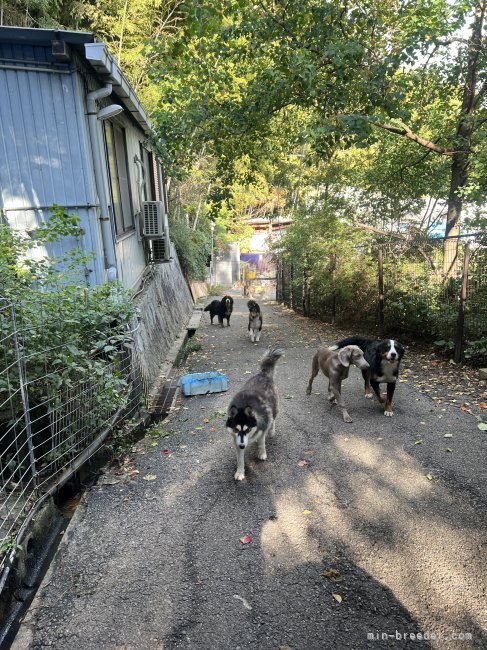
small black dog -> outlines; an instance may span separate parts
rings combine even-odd
[[[384,416],[393,416],[392,401],[399,373],[400,363],[404,354],[404,347],[395,339],[376,340],[370,337],[352,336],[342,340],[330,347],[331,350],[340,349],[348,345],[356,345],[363,351],[365,360],[369,363],[369,368],[362,371],[365,384],[365,398],[372,398],[374,392],[380,403],[384,405]],[[387,393],[384,397],[380,391],[379,383],[387,383]]]
[[[249,316],[248,329],[251,341],[254,342],[258,342],[260,339],[263,321],[262,314],[259,306],[257,302],[253,300],[249,300],[247,304],[249,311]]]
[[[224,317],[227,321],[227,326],[230,326],[230,317],[232,313],[233,309],[233,298],[227,295],[222,298],[221,302],[220,300],[215,300],[205,307],[204,311],[209,311],[211,323],[213,323],[214,316],[218,316],[218,320],[221,327],[224,327]]]

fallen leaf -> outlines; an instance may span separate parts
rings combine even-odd
[[[312,513],[312,511],[307,509],[305,509],[304,511],[303,509],[303,514],[306,515],[308,515]]]
[[[143,477],[143,480],[150,481],[152,481],[156,479],[157,478],[156,475],[150,474],[148,474]]]
[[[209,429],[209,432],[216,432],[216,428],[213,427]]]
[[[477,425],[479,430],[483,431],[487,431],[487,423],[484,423],[482,422]]]
[[[452,438],[453,436],[453,434],[449,433],[447,433],[442,437],[447,438]]]
[[[342,580],[342,577],[340,573],[337,569],[332,568],[320,574],[332,581],[337,582]]]
[[[209,419],[208,418],[204,418],[203,421],[204,423],[208,423],[209,421]]]
[[[304,460],[301,460],[297,462],[297,466],[299,467],[303,467],[308,464],[308,461]]]
[[[245,535],[245,536],[239,539],[239,541],[243,544],[249,544],[251,541],[252,543],[252,537],[249,535]]]
[[[135,469],[134,469],[129,472],[129,476],[137,475],[141,472],[139,470]]]
[[[451,448],[446,448],[446,450],[444,451],[449,452],[453,452],[453,449]]]
[[[163,449],[161,452],[161,454],[165,455],[169,455],[170,451],[169,453],[169,449]]]
[[[479,403],[478,407],[481,409],[487,409],[487,402],[483,402]]]
[[[413,444],[418,445],[423,443],[423,440],[418,440]]]
[[[431,474],[427,474],[426,477],[427,479],[431,481],[432,479],[433,481],[433,476]]]
[[[334,599],[339,603],[343,602],[342,601],[342,596],[338,594],[332,594]]]

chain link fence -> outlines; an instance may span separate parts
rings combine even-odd
[[[66,297],[40,293],[29,294],[29,301],[14,302],[0,295],[0,591],[2,590],[19,544],[34,514],[45,499],[56,491],[99,447],[117,423],[135,417],[146,402],[148,391],[132,336],[136,328],[105,341],[103,346],[96,346],[87,354],[70,329],[78,327],[83,314],[79,314],[79,303]],[[85,344],[98,333],[85,331]],[[83,305],[86,314],[90,312],[89,295]],[[73,309],[78,311],[75,319]]]
[[[458,259],[453,271],[446,280],[442,270],[442,240],[433,239],[414,247],[393,241],[379,246],[364,246],[351,249],[345,258],[340,258],[332,252],[323,258],[318,266],[308,267],[305,254],[290,256],[279,255],[277,261],[277,300],[303,314],[346,327],[352,327],[361,332],[368,331],[381,336],[396,335],[436,342],[439,347],[454,353],[456,362],[465,359],[481,363],[487,361],[487,247],[478,241],[460,241],[458,248]]]

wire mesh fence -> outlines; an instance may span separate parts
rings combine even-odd
[[[89,317],[93,322],[89,293],[80,297],[54,293],[30,292],[25,300],[13,300],[0,295],[0,576],[11,563],[23,532],[42,500],[51,493],[97,450],[116,422],[134,417],[146,401],[148,390],[130,330],[113,336],[101,335],[102,322],[90,328],[83,320]],[[0,591],[4,584],[3,577],[0,581]],[[103,344],[96,345],[97,337]]]
[[[345,258],[338,258],[333,252],[319,261],[321,266],[307,267],[306,255],[281,256],[277,263],[277,299],[299,312],[334,324],[358,327],[360,331],[374,332],[378,335],[401,335],[435,342],[446,350],[455,351],[456,360],[469,359],[480,363],[487,360],[487,247],[478,241],[461,241],[458,246],[456,263],[447,277],[442,270],[442,240],[434,239],[415,247],[402,245],[396,241],[376,247],[359,247],[349,250]]]

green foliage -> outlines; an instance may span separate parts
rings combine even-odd
[[[78,238],[82,233],[76,217],[55,206],[50,220],[40,226],[30,238],[0,224],[0,284],[3,301],[0,316],[0,331],[3,357],[9,370],[7,382],[0,382],[0,393],[6,412],[0,412],[0,420],[21,416],[24,407],[17,389],[20,381],[13,342],[15,332],[22,355],[30,409],[37,409],[33,425],[41,427],[36,439],[36,450],[45,465],[60,455],[79,453],[73,441],[79,426],[75,414],[83,414],[83,425],[93,430],[101,426],[117,408],[124,404],[127,396],[127,383],[122,365],[122,359],[131,340],[126,330],[134,312],[129,293],[119,285],[107,284],[90,288],[73,282],[84,275],[78,265],[86,263],[86,257],[75,248],[61,258],[48,257],[47,249],[64,237]],[[59,440],[53,449],[49,451],[50,430],[43,422],[43,417],[55,412],[63,419],[63,440]],[[8,304],[13,306],[15,323]]]
[[[198,337],[194,336],[189,338],[185,346],[183,354],[183,358],[187,357],[191,354],[195,353],[201,350],[202,346],[201,342],[196,338]]]
[[[170,227],[171,239],[174,243],[183,272],[188,279],[195,280],[204,280],[206,276],[206,263],[211,250],[209,228],[207,233],[200,227],[193,229],[182,220],[171,219]]]

